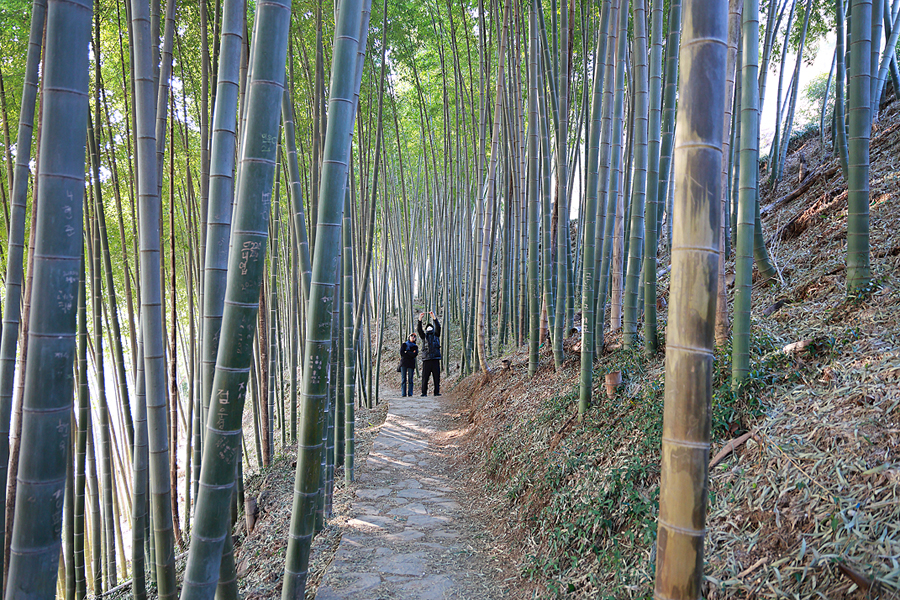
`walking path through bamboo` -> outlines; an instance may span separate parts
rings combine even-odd
[[[460,483],[447,474],[448,462],[430,438],[440,430],[441,398],[417,396],[401,397],[394,392],[381,400],[390,402],[387,418],[358,476],[359,487],[352,508],[352,516],[343,535],[333,563],[329,566],[316,596],[317,600],[402,598],[406,600],[434,600],[456,598],[483,598],[490,585],[489,579],[478,567],[481,563],[474,555],[479,544],[473,537],[473,529],[465,507],[455,499],[460,492]]]

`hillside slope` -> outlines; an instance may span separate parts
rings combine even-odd
[[[895,154],[900,143],[900,120],[896,102],[873,130],[870,215],[873,287],[866,297],[846,298],[845,281],[847,190],[836,161],[822,158],[816,133],[795,140],[782,183],[764,197],[764,232],[782,281],[756,284],[753,294],[751,380],[748,393],[737,399],[728,391],[729,350],[717,351],[713,425],[713,454],[744,433],[747,441],[711,470],[705,598],[900,598],[900,274],[900,208]],[[517,562],[515,567],[544,597],[651,598],[654,566],[664,363],[663,352],[651,360],[621,349],[608,352],[595,364],[595,383],[611,370],[623,371],[623,384],[611,400],[595,385],[594,404],[582,425],[575,420],[579,363],[572,338],[563,371],[557,373],[545,348],[537,376],[528,379],[525,348],[509,356],[512,367],[461,381],[455,392],[469,421],[466,460],[481,466],[486,503],[498,517],[497,528]],[[812,174],[798,186],[801,152]],[[660,281],[661,296],[667,293],[667,277]],[[607,335],[608,348],[617,336]]]

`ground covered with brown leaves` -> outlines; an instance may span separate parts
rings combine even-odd
[[[884,114],[873,130],[870,221],[873,284],[867,293],[848,298],[845,279],[847,191],[836,161],[822,158],[816,133],[795,140],[782,183],[764,196],[764,232],[780,281],[756,283],[753,293],[751,379],[747,392],[737,397],[729,392],[730,348],[717,351],[712,431],[714,456],[730,442],[739,445],[710,470],[705,598],[900,598],[900,282],[900,203],[897,196],[896,146],[900,143],[900,116],[896,107]],[[540,369],[529,378],[525,348],[506,356],[512,366],[504,371],[499,358],[490,374],[470,376],[456,388],[460,411],[469,422],[460,460],[480,466],[470,477],[484,489],[481,509],[497,516],[492,525],[511,559],[510,574],[525,576],[530,598],[652,598],[664,378],[664,351],[650,360],[621,348],[607,353],[595,364],[593,405],[582,424],[575,419],[579,370],[576,350],[570,346],[567,361],[557,373],[548,350],[542,348]],[[606,397],[599,383],[606,373],[622,370],[623,382],[612,400]],[[812,178],[799,183],[799,151],[803,153]],[[668,274],[660,282],[660,294],[666,295]],[[607,335],[607,347],[616,347],[616,335]],[[664,336],[665,314],[659,316]]]
[[[252,532],[248,535],[245,522],[241,522],[235,529],[235,552],[241,595],[246,600],[280,597],[281,587],[291,515],[296,464],[296,446],[291,446],[275,460],[272,466],[247,478],[245,494],[257,498],[259,516]],[[336,469],[333,505],[334,516],[327,520],[325,528],[315,536],[310,559],[310,572],[305,597],[312,599],[340,541],[342,526],[348,517],[350,503],[354,497],[355,484],[345,484],[343,467]],[[388,404],[382,404],[373,409],[357,408],[356,455],[364,461],[385,418]]]

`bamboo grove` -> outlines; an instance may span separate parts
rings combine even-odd
[[[297,468],[282,598],[303,598],[313,537],[331,516],[334,487],[354,480],[355,407],[378,403],[385,349],[403,341],[423,309],[444,319],[444,369],[462,376],[485,370],[508,349],[528,344],[528,372],[580,358],[579,414],[592,409],[594,366],[607,333],[621,331],[623,348],[667,353],[665,426],[656,587],[660,598],[698,598],[705,513],[712,349],[731,344],[735,394],[748,378],[751,285],[779,279],[761,227],[760,194],[781,178],[798,107],[799,69],[812,43],[834,28],[838,40],[817,126],[848,181],[847,294],[866,293],[870,286],[868,233],[868,139],[883,96],[897,88],[898,7],[881,0],[728,0],[461,0],[457,2],[232,0],[203,1],[9,0],[0,6],[0,110],[3,119],[2,228],[3,327],[0,342],[0,469],[4,511],[3,589],[6,598],[84,598],[129,582],[134,598],[238,598],[232,532],[245,505],[243,479],[296,446]],[[769,73],[778,74],[774,137],[762,162],[760,118]],[[734,300],[728,296],[723,265],[734,257]],[[669,271],[668,309],[656,282]],[[184,575],[176,578],[176,556],[186,552]],[[673,474],[689,474],[689,491]]]

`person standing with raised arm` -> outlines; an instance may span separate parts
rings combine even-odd
[[[429,313],[434,324],[429,323],[423,331],[422,320],[425,316],[424,312],[420,314],[417,328],[419,335],[422,339],[424,344],[424,353],[422,363],[423,368],[422,375],[422,397],[427,396],[429,376],[433,376],[434,380],[434,396],[440,396],[440,367],[441,357],[440,340],[441,326],[433,311]]]
[[[412,396],[413,386],[413,379],[416,367],[416,358],[418,354],[418,347],[416,344],[416,334],[410,334],[406,342],[401,345],[400,350],[401,359],[400,364],[400,369],[402,377],[401,386],[401,397]]]

